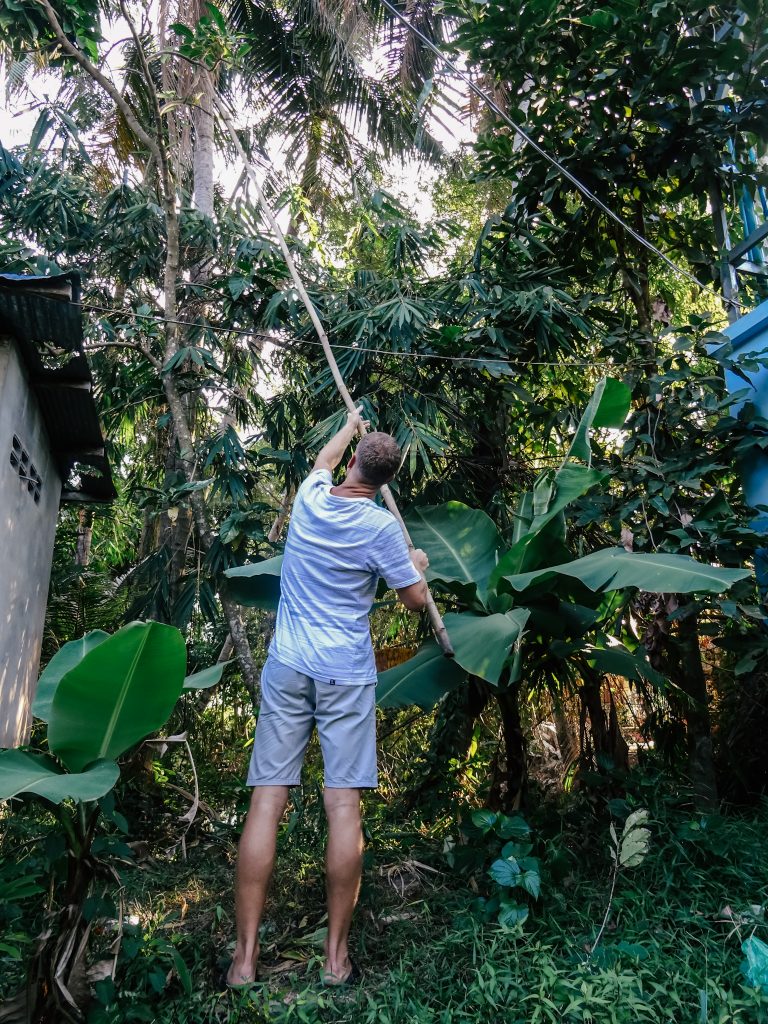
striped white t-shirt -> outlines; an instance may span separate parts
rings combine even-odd
[[[315,470],[304,481],[297,492],[290,521],[281,574],[281,596],[270,654],[282,663],[321,682],[349,685],[375,683],[376,672],[368,619],[380,575],[389,588],[399,589],[415,583],[421,578],[413,564],[399,525],[391,514],[368,498],[347,498],[331,494],[332,478],[328,470]]]

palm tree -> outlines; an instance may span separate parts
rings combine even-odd
[[[385,159],[409,151],[433,160],[440,156],[440,147],[418,121],[419,97],[434,68],[434,56],[415,36],[407,32],[378,0],[262,0],[230,0],[227,14],[233,27],[244,35],[250,46],[241,69],[252,102],[265,113],[258,128],[258,142],[281,138],[287,166],[301,166],[298,185],[310,202],[330,199],[334,187],[343,189],[372,152]],[[440,42],[445,21],[434,12],[435,0],[411,5],[418,10],[418,26]]]

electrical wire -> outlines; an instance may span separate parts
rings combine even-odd
[[[499,117],[527,144],[531,147],[564,177],[573,184],[582,195],[600,209],[633,238],[660,259],[678,275],[697,285],[702,290],[712,294],[719,300],[741,309],[746,307],[734,298],[726,299],[712,287],[678,264],[628,223],[590,190],[588,186],[569,170],[498,106],[494,100],[464,72],[460,69],[419,29],[414,25],[388,0],[380,0],[383,4],[404,26],[424,43],[432,53]]]
[[[553,367],[602,368],[615,369],[633,366],[648,361],[639,358],[634,362],[613,363],[606,361],[570,361],[512,360],[490,356],[448,355],[444,354],[401,351],[350,344],[334,344],[334,349],[408,359],[419,359],[441,362],[474,363],[496,366],[501,365],[520,367],[530,366]],[[119,315],[138,320],[149,320],[155,323],[168,323],[222,334],[253,337],[295,354],[295,349],[291,343],[252,330],[224,327],[178,319],[166,318],[161,314],[142,314],[131,310],[105,307],[89,303],[76,303],[80,309],[111,315]],[[301,344],[322,347],[320,342],[302,338]]]
[[[630,236],[661,260],[675,273],[721,301],[741,309],[745,305],[732,298],[727,300],[712,287],[681,266],[630,225],[563,164],[543,147],[505,112],[492,98],[452,61],[418,28],[414,25],[388,0],[382,0],[383,5],[485,104],[580,192],[588,200],[604,212]],[[501,358],[398,351],[353,344],[334,344],[333,349],[393,357],[445,362],[488,364],[515,367],[534,366],[591,368],[602,367],[615,369],[636,365],[631,362],[618,364],[604,361],[570,361],[512,360]],[[88,303],[80,303],[81,309],[113,315],[122,315],[138,320],[150,320],[222,333],[261,338],[279,348],[289,351],[293,350],[290,344],[279,339],[252,331],[233,328],[224,328],[151,314],[140,314],[130,310],[112,309]],[[322,347],[321,342],[304,339],[303,344]]]

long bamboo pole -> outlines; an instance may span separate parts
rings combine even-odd
[[[238,137],[228,109],[214,88],[215,101],[233,143],[239,154],[250,182],[253,186],[265,217],[277,239],[294,285],[309,315],[322,346],[335,383],[345,405],[350,412],[356,412],[357,408],[345,384],[321,321],[301,279],[284,235],[265,197],[254,168]],[[444,655],[451,658],[454,652],[443,621],[429,588],[427,588],[426,610],[437,641]],[[389,487],[385,484],[381,489],[382,498],[386,507],[398,521],[409,549],[415,549],[412,540]],[[361,424],[360,435],[365,435],[365,428]]]

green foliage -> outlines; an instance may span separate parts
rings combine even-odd
[[[689,610],[715,639],[716,670],[742,680],[765,655],[762,618],[745,566],[756,546],[734,467],[756,438],[726,398],[719,370],[702,347],[703,321],[673,336],[653,320],[657,289],[677,315],[713,303],[693,297],[529,151],[495,125],[477,151],[487,183],[472,184],[471,209],[423,223],[401,203],[348,129],[359,122],[389,155],[413,142],[434,153],[422,119],[441,93],[430,59],[378,4],[310,6],[290,0],[284,4],[237,4],[176,27],[182,54],[216,68],[222,89],[259,94],[257,128],[241,137],[256,152],[277,134],[295,177],[267,174],[270,194],[290,203],[295,250],[346,377],[376,426],[395,434],[406,458],[398,483],[415,540],[432,556],[431,576],[457,651],[446,661],[431,641],[379,681],[381,704],[429,708],[467,679],[529,713],[526,700],[597,686],[606,674],[631,678],[648,701],[670,694],[665,661],[648,661],[637,588],[694,588]],[[0,156],[0,258],[16,269],[79,265],[86,277],[85,301],[130,312],[87,316],[99,399],[123,490],[114,516],[95,519],[95,568],[56,576],[47,649],[80,632],[72,623],[110,626],[125,609],[180,624],[202,654],[219,651],[226,632],[216,591],[227,569],[229,594],[251,608],[274,608],[280,569],[264,539],[284,489],[302,480],[314,448],[337,425],[337,396],[279,256],[248,199],[216,200],[212,220],[189,208],[190,162],[171,152],[181,239],[178,298],[186,320],[170,358],[154,298],[163,290],[166,222],[157,171],[115,111],[72,78],[71,87],[45,106],[27,146]],[[371,856],[382,869],[364,893],[383,920],[364,917],[365,947],[384,980],[341,1009],[306,988],[302,973],[272,978],[249,1012],[282,1019],[421,1022],[588,1019],[603,1022],[667,1019],[753,1020],[766,1011],[762,993],[744,988],[712,914],[690,910],[754,898],[759,848],[712,823],[654,838],[652,887],[625,876],[610,941],[594,951],[594,923],[605,901],[604,826],[590,815],[598,790],[563,807],[550,837],[542,830],[541,872],[528,865],[518,817],[486,812],[495,873],[478,873],[480,887],[503,884],[488,918],[513,926],[546,879],[525,933],[466,921],[464,875],[388,904],[377,888],[394,863],[435,855],[423,820],[405,839],[402,823],[372,826]],[[700,274],[715,274],[717,256],[705,201],[711,184],[735,192],[763,180],[748,152],[765,130],[765,106],[758,95],[764,29],[755,5],[741,9],[748,32],[719,34],[732,12],[696,4],[573,6],[532,0],[516,10],[497,2],[414,7],[409,16],[438,37],[446,14],[457,15],[458,45],[516,117],[630,222]],[[228,938],[229,903],[217,918],[192,875],[189,925],[174,910],[187,904],[179,867],[163,859],[133,879],[146,919],[167,898],[169,919],[125,928],[117,983],[99,982],[94,1019],[219,1019],[207,972]],[[222,821],[200,825],[189,851],[197,871],[216,864],[209,891],[229,892],[230,821],[238,821],[244,804],[239,763],[251,722],[236,686],[213,699],[194,734]],[[281,841],[291,856],[269,957],[295,958],[303,916],[321,913],[316,869],[323,827],[308,800],[297,803]],[[125,94],[140,119],[163,139],[171,115],[184,135],[198,136],[180,95],[163,91],[160,126],[151,103],[152,75],[164,89],[182,65],[147,39],[149,82],[132,47],[125,48]],[[48,757],[9,751],[23,784],[66,796],[105,765],[67,775]],[[44,673],[36,711],[51,722],[81,649],[67,646]],[[465,794],[499,767],[484,759],[479,724],[470,751],[454,752]],[[193,451],[179,452],[163,389],[176,381],[194,428]],[[223,665],[187,676],[179,718],[191,725]],[[115,749],[140,731],[136,706],[112,735],[104,715],[84,757]],[[369,76],[363,56],[372,28],[389,30],[385,78]],[[278,389],[266,404],[258,395],[266,330],[289,349],[270,354]],[[11,43],[33,39],[34,6],[0,2],[0,25],[17,12]],[[85,32],[93,6],[57,4],[69,33],[96,54]],[[93,836],[66,804],[55,806],[58,832],[70,828],[86,861]],[[644,849],[641,822],[613,846],[617,866]],[[205,546],[190,513],[195,495],[221,528]],[[70,565],[74,534],[66,512],[57,560]],[[81,665],[111,642],[94,633]],[[397,614],[380,627],[381,635],[403,636]],[[403,744],[405,764],[416,761],[420,746]],[[263,618],[252,615],[251,638],[259,644]],[[734,93],[728,105],[713,95],[726,82]],[[666,609],[654,620],[675,633]],[[99,671],[109,690],[120,674]],[[389,791],[405,787],[393,768]],[[49,35],[32,57],[51,52]]]
[[[499,533],[487,517],[456,502],[442,508],[421,508],[410,520],[419,531],[417,543],[436,553],[436,567],[431,566],[431,578],[469,610],[446,615],[446,624],[456,650],[456,660],[465,670],[500,688],[520,678],[541,678],[540,657],[562,659],[563,669],[570,663],[584,675],[595,669],[658,682],[662,679],[639,653],[626,648],[621,636],[608,633],[619,604],[589,596],[589,592],[623,592],[620,600],[627,601],[627,592],[637,588],[650,593],[720,593],[751,575],[749,570],[706,565],[682,555],[633,553],[620,548],[602,549],[558,565],[551,565],[552,558],[567,551],[564,513],[581,495],[607,478],[588,467],[567,461],[557,471],[546,471],[520,500],[511,550],[501,552]],[[421,703],[425,692],[434,694],[441,670],[430,645],[417,658],[382,675],[383,694],[395,693],[398,705],[410,693]],[[627,410],[627,390],[623,386],[609,387],[600,382],[576,430],[576,448],[591,459],[588,439],[595,424],[614,425],[623,423]],[[508,574],[509,566],[538,565],[524,573]],[[456,685],[453,676],[446,674],[446,691]],[[483,594],[482,606],[474,595]],[[552,615],[553,601],[559,609]]]
[[[157,623],[132,623],[88,651],[77,664],[61,677],[53,696],[48,727],[48,740],[51,751],[72,771],[80,771],[92,762],[104,758],[115,758],[166,721],[179,697],[184,683],[186,656],[184,641],[177,629]]]
[[[227,666],[233,662],[225,661],[212,665],[207,668],[186,676],[184,680],[183,689],[207,689],[212,687],[218,685],[222,678],[223,673]]]
[[[279,555],[264,560],[229,569],[224,574],[227,580],[227,592],[231,599],[245,606],[272,610],[276,609],[280,593],[279,580],[283,557]]]
[[[718,257],[706,203],[708,193],[744,188],[752,195],[763,177],[754,156],[755,139],[765,137],[766,108],[757,93],[752,69],[763,64],[766,28],[762,7],[717,9],[701,1],[676,0],[648,6],[619,1],[596,8],[589,2],[526,2],[513,8],[497,0],[482,4],[459,2],[453,6],[460,16],[456,44],[489,81],[504,83],[504,103],[511,116],[552,155],[558,157],[595,195],[663,250],[686,262],[707,281],[716,277]],[[515,181],[514,198],[507,213],[514,223],[525,223],[535,210],[556,235],[561,256],[596,290],[620,288],[643,333],[651,331],[653,286],[675,307],[692,303],[686,289],[577,190],[544,159],[486,112],[480,152],[484,174]],[[741,229],[735,204],[731,205],[731,238],[739,237]]]
[[[150,732],[165,724],[186,683],[193,689],[214,685],[222,677],[223,663],[185,679],[186,651],[180,631],[164,624],[134,622],[108,636],[100,631],[63,646],[44,673],[44,689],[36,708],[47,717],[49,755],[18,749],[0,751],[0,801],[23,796],[40,798],[55,818],[58,832],[44,860],[51,905],[56,898],[67,910],[55,921],[51,916],[28,969],[35,979],[61,977],[71,990],[73,974],[81,968],[93,920],[116,915],[114,902],[91,892],[97,875],[119,879],[113,858],[124,864],[134,856],[130,846],[110,833],[110,825],[128,833],[128,822],[115,807],[113,790],[121,773],[116,760]],[[170,963],[187,995],[192,993],[191,978],[183,958],[170,944],[161,942],[158,951],[169,954]],[[156,993],[165,987],[166,972],[153,974]],[[43,1003],[48,982],[41,982],[33,997]],[[0,948],[0,956],[16,956],[17,947],[8,944]],[[78,1008],[68,988],[68,1005]],[[108,973],[98,972],[102,981],[114,971],[114,964]],[[0,879],[0,912],[4,897]],[[82,1004],[87,994],[76,990]]]
[[[629,814],[624,823],[621,835],[618,838],[614,825],[610,825],[610,831],[612,846],[611,855],[618,868],[638,867],[648,854],[651,834],[645,823],[649,820],[649,812],[643,808]]]
[[[81,638],[65,643],[49,661],[39,678],[32,709],[34,716],[45,722],[49,721],[53,699],[57,688],[63,676],[78,664],[88,652],[108,638],[108,634],[102,630],[93,630]]]
[[[35,711],[48,722],[48,749],[69,770],[63,774],[54,758],[18,750],[0,751],[0,800],[28,792],[58,803],[69,799],[91,803],[112,789],[120,772],[114,761],[142,738],[165,723],[185,685],[186,652],[181,634],[174,628],[156,623],[131,623],[110,637],[100,630],[63,646],[40,677],[44,686],[35,703]],[[224,664],[197,674],[196,686],[210,686],[219,680]]]
[[[455,651],[455,660],[465,671],[495,685],[499,683],[503,670],[514,646],[520,642],[529,614],[526,609],[514,609],[502,614],[476,615],[469,613],[448,613],[444,620]]]
[[[623,426],[630,408],[631,392],[625,383],[611,378],[603,378],[594,391],[580,422],[567,456],[591,464],[590,432],[595,428],[619,428]]]
[[[482,903],[482,913],[486,918],[495,913],[499,924],[505,928],[514,928],[525,923],[529,914],[528,904],[517,901],[521,890],[534,900],[538,900],[541,892],[541,869],[539,860],[531,854],[534,846],[529,840],[531,830],[526,821],[520,816],[511,817],[495,814],[488,817],[488,812],[482,811],[472,813],[472,823],[481,829],[487,838],[491,836],[503,843],[499,856],[491,865],[488,873],[500,889],[497,894]]]
[[[442,506],[417,508],[406,518],[409,532],[415,545],[429,552],[430,562],[427,578],[430,583],[435,582],[450,590],[459,589],[470,596],[475,588],[481,601],[486,595],[489,577],[497,562],[502,541],[495,525],[487,515],[460,502],[449,502]],[[467,584],[466,588],[455,588],[456,583]]]
[[[179,52],[190,61],[204,63],[211,69],[215,69],[218,64],[231,65],[245,57],[249,49],[232,29],[221,10],[210,2],[206,4],[207,13],[197,18],[192,29],[183,23],[174,23],[170,27],[180,38]]]
[[[444,695],[465,682],[466,674],[458,662],[452,659],[446,659],[436,642],[427,640],[414,657],[401,664],[380,674],[377,685],[376,702],[383,707],[401,707],[413,705],[428,709],[434,706]]]
[[[31,793],[57,804],[65,800],[72,800],[88,802],[102,798],[115,784],[119,775],[119,769],[116,763],[110,760],[95,760],[85,771],[62,773],[53,758],[16,749],[0,750],[0,800],[7,800],[22,793]]]
[[[486,809],[473,810],[462,828],[463,843],[459,845],[451,841],[446,843],[445,855],[450,867],[462,871],[475,870],[482,866],[494,884],[490,895],[478,897],[472,904],[472,913],[481,921],[497,921],[505,929],[518,929],[529,917],[529,900],[519,902],[525,895],[531,900],[539,900],[541,893],[541,865],[539,859],[532,855],[531,828],[521,814],[507,815]]]
[[[21,2],[17,0],[3,0],[0,4],[0,27],[3,31],[5,45],[9,47],[14,57],[19,58],[30,48],[35,47],[52,57],[58,46],[55,35],[41,4]],[[99,5],[97,0],[51,0],[51,6],[66,36],[71,39],[93,59],[97,57],[97,44],[100,40],[99,27]]]

